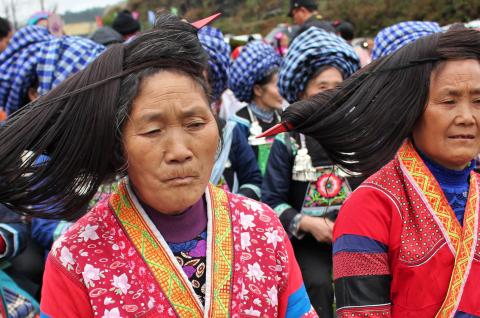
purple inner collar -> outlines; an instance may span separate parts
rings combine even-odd
[[[145,203],[136,195],[137,198],[143,208],[151,220],[157,228],[165,240],[170,243],[183,243],[194,239],[204,231],[207,226],[207,210],[205,197],[204,195],[194,204],[179,214],[175,215],[169,215],[158,211],[149,206]]]

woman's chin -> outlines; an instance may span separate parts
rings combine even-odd
[[[475,155],[459,155],[449,162],[447,168],[449,168],[455,170],[461,170],[468,166],[470,163],[475,157]]]
[[[161,209],[155,209],[160,211],[161,213],[171,215],[175,215],[180,214],[195,204],[201,197],[201,196],[196,199],[187,198],[180,200],[177,199],[172,202],[171,203],[170,201],[168,205],[162,205],[165,206]]]
[[[164,195],[164,199],[162,203],[163,209],[157,208],[156,209],[168,214],[176,214],[180,213],[184,211],[193,205],[199,200],[200,200],[205,192],[205,187],[196,186],[188,189],[182,189],[182,191],[178,191],[178,189],[172,189],[169,193]]]

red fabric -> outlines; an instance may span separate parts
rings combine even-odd
[[[480,258],[475,258],[472,265],[469,278],[467,281],[464,291],[464,293],[468,295],[468,297],[463,297],[461,302],[459,306],[459,310],[465,312],[469,313],[476,316],[480,316],[480,290],[479,286],[480,278]],[[477,244],[477,252],[480,248]]]
[[[342,277],[355,276],[382,275],[386,275],[390,274],[388,264],[387,255],[383,253],[347,253],[341,252],[334,255],[334,261],[336,265],[334,269],[334,280]]]
[[[74,279],[70,273],[66,271],[62,265],[58,263],[58,260],[49,256],[46,262],[42,292],[41,312],[45,314],[50,318],[87,318],[94,317],[86,289],[80,284],[78,280]]]
[[[4,306],[3,299],[2,300],[2,296],[0,293],[0,317],[7,317],[6,310]]]
[[[150,269],[119,222],[109,202],[103,201],[83,217],[60,238],[53,246],[45,270],[41,309],[48,317],[129,317],[150,315],[154,317],[177,317],[166,295],[160,288]],[[230,312],[232,316],[251,316],[274,317],[280,312],[287,310],[290,293],[303,285],[301,275],[289,239],[275,213],[264,204],[228,193],[232,224],[234,258],[232,278],[232,295]],[[303,317],[317,317],[311,308]],[[305,297],[309,306],[308,297],[305,292]]]
[[[386,318],[391,317],[390,310],[390,306],[379,306],[373,309],[371,308],[362,308],[342,309],[337,311],[337,318],[352,318],[363,317],[361,318],[368,317],[377,317]]]
[[[404,178],[397,161],[392,161],[358,188],[345,203],[340,212],[334,230],[334,240],[345,234],[356,234],[376,240],[388,246],[388,266],[391,277],[390,297],[392,304],[391,317],[435,317],[443,302],[448,289],[454,264],[454,257],[448,246],[440,228],[431,214],[425,207],[423,202],[410,183]],[[480,280],[480,259],[476,258],[473,262],[459,309],[469,314],[480,315],[480,290],[477,285]],[[335,275],[344,275],[372,270],[371,264],[367,264],[365,259],[342,265],[342,272]],[[366,315],[378,315],[376,309],[360,308],[339,311],[339,317]],[[477,253],[480,249],[480,245],[477,237]],[[339,257],[334,263],[334,268],[338,266]],[[356,268],[360,264],[365,264],[362,269]]]
[[[0,254],[3,254],[4,253],[6,248],[6,244],[2,236],[0,234]]]
[[[304,285],[302,275],[298,263],[294,257],[290,258],[289,256],[289,269],[288,282],[284,285],[287,287],[280,291],[279,296],[279,311],[278,309],[279,317],[285,317],[287,312],[287,308],[289,304],[289,297]],[[286,248],[286,255],[294,255],[294,252],[292,246],[288,237],[285,237],[284,243]],[[310,312],[302,318],[317,317],[316,313],[312,307]]]

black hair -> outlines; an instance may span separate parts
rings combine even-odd
[[[343,81],[347,77],[342,69],[334,65],[330,65],[326,64],[328,65],[324,65],[316,69],[313,74],[309,76],[308,79],[307,83],[311,80],[316,78],[317,77],[323,72],[328,69],[333,68],[337,70],[341,73]]]
[[[255,85],[259,85],[262,86],[266,85],[271,82],[271,81],[276,74],[278,74],[279,70],[279,67],[275,66],[271,68],[270,68],[259,81],[256,82]]]
[[[12,31],[12,27],[10,23],[7,19],[0,17],[0,39],[2,39],[6,37]]]
[[[337,21],[339,22],[333,24],[334,28],[335,26],[336,31],[344,40],[349,41],[353,40],[355,36],[354,35],[354,27],[350,22],[344,21]]]
[[[318,6],[313,4],[314,5],[301,5],[301,7],[303,7],[308,11],[312,13],[318,10]]]
[[[204,76],[207,63],[207,57],[197,37],[197,30],[189,24],[169,14],[163,14],[157,20],[154,28],[141,34],[127,44],[114,44],[87,67],[66,80],[50,92],[24,107],[8,119],[0,134],[0,202],[14,210],[39,217],[57,218],[61,217],[74,218],[94,195],[101,184],[112,180],[124,172],[125,160],[122,147],[122,129],[143,79],[161,70],[171,70],[188,75],[202,87],[208,101],[208,88]],[[45,155],[49,158],[40,162],[40,155]]]
[[[454,30],[421,38],[393,53],[371,63],[347,79],[336,89],[326,91],[306,100],[300,101],[289,106],[281,117],[294,130],[314,137],[323,147],[332,161],[349,171],[367,175],[376,171],[392,159],[394,155],[406,138],[410,136],[415,124],[424,111],[428,98],[431,73],[440,62],[448,60],[480,59],[480,32],[473,30]]]

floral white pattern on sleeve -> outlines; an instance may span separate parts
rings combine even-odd
[[[104,314],[102,318],[121,318],[120,313],[118,308],[113,308],[115,309],[109,310],[105,309]]]
[[[113,280],[112,285],[114,286],[113,288],[117,294],[126,294],[130,288],[131,286],[128,282],[128,278],[126,274],[124,272],[122,275],[118,276],[113,275]]]
[[[84,242],[86,242],[90,240],[98,240],[99,238],[98,234],[96,232],[98,225],[91,226],[90,224],[87,224],[84,229],[79,235],[80,238],[83,238]]]
[[[73,269],[73,265],[75,264],[72,253],[71,253],[67,247],[63,246],[61,250],[60,257],[60,261],[61,261],[63,266],[69,271]]]
[[[84,271],[82,273],[85,285],[92,287],[96,286],[94,285],[96,284],[92,281],[98,280],[102,277],[104,277],[100,269],[96,268],[93,266],[89,264],[88,264],[84,267]]]

